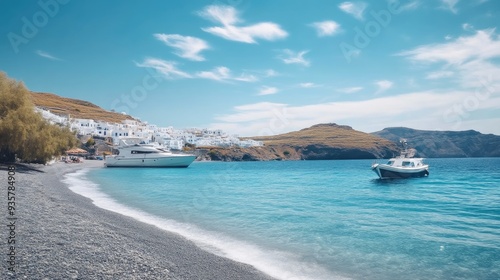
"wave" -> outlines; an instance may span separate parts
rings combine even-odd
[[[248,264],[270,276],[279,279],[288,280],[311,279],[350,279],[337,275],[318,264],[313,260],[306,261],[300,256],[290,252],[271,250],[267,249],[255,244],[236,239],[219,232],[208,231],[191,224],[184,223],[152,215],[144,211],[121,204],[108,195],[100,191],[100,185],[87,179],[87,174],[91,169],[84,169],[73,173],[69,173],[64,176],[63,183],[67,184],[70,190],[78,194],[91,199],[97,207],[122,214],[133,218],[141,222],[153,225],[163,230],[176,233],[192,241],[199,247],[214,254],[231,259],[235,261]]]

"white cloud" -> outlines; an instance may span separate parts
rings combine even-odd
[[[470,24],[468,23],[464,23],[463,25],[462,23],[462,28],[466,31],[475,31],[474,27]]]
[[[495,33],[493,29],[475,31],[473,35],[461,37],[442,44],[434,44],[421,46],[409,51],[402,52],[399,55],[405,56],[412,61],[430,64],[435,63],[445,63],[441,71],[442,72],[450,71],[455,72],[456,79],[455,83],[465,88],[471,89],[483,87],[485,83],[491,87],[496,88],[500,83],[500,70],[499,63],[494,60],[500,58],[500,38]],[[439,73],[440,71],[433,71]]]
[[[179,34],[154,34],[155,38],[163,42],[167,45],[176,49],[177,49],[176,55],[190,60],[199,61],[203,61],[206,59],[199,54],[202,50],[209,49],[208,43],[201,39],[195,37],[178,35]]]
[[[213,123],[211,127],[216,127],[242,135],[251,136],[277,134],[301,129],[315,124],[332,122],[350,125],[355,129],[370,132],[379,130],[389,126],[407,126],[419,129],[442,129],[461,130],[470,128],[462,124],[458,125],[448,112],[453,109],[456,104],[462,104],[471,93],[467,91],[456,91],[444,92],[422,91],[393,96],[381,97],[366,100],[323,103],[300,106],[294,106],[278,103],[257,103],[234,107],[234,113],[216,117],[217,123]],[[500,108],[500,98],[491,98],[486,102],[480,103],[479,108]]]
[[[379,80],[381,81],[376,81],[375,84],[378,88],[375,94],[379,94],[393,87],[393,82],[386,80]]]
[[[220,6],[213,5],[205,7],[203,11],[199,12],[199,15],[216,23],[220,23],[225,26],[233,25],[242,21],[238,17],[238,11],[234,7],[221,5]]]
[[[430,80],[438,79],[453,77],[454,73],[453,71],[446,71],[442,70],[444,71],[437,71],[429,73],[426,77],[426,79],[432,79]]]
[[[141,63],[135,63],[139,67],[153,68],[154,69],[168,79],[191,78],[196,78],[209,79],[221,82],[254,82],[259,80],[256,76],[244,73],[235,76],[229,68],[222,66],[216,67],[210,71],[200,71],[193,74],[188,73],[178,69],[175,62],[169,61],[164,60],[156,58],[147,58]]]
[[[340,9],[346,13],[350,14],[354,17],[359,20],[363,20],[364,16],[364,12],[368,5],[364,2],[344,2],[339,5],[339,9]]]
[[[275,87],[263,86],[259,88],[258,96],[259,95],[270,95],[275,94],[279,91],[278,88]]]
[[[320,85],[314,83],[308,82],[304,82],[306,83],[300,83],[299,86],[303,88],[309,88],[320,87]]]
[[[154,69],[158,72],[162,74],[165,78],[169,79],[184,78],[191,78],[192,76],[191,75],[176,68],[176,64],[175,62],[167,61],[161,59],[155,58],[147,58],[141,64],[135,64],[139,67],[153,68]]]
[[[455,65],[462,64],[472,59],[477,59],[484,60],[500,56],[500,41],[497,35],[494,34],[494,29],[488,29],[486,30],[479,30],[474,35],[466,37],[460,37],[453,41],[441,44],[434,44],[421,46],[409,51],[402,52],[397,55],[399,55],[408,57],[411,61],[431,63],[442,62]]]
[[[265,77],[274,77],[279,75],[280,74],[276,71],[272,69],[269,69],[265,71]]]
[[[333,21],[324,21],[320,22],[315,22],[310,25],[315,28],[318,36],[320,37],[331,36],[332,36],[340,32],[340,26],[337,22]]]
[[[410,10],[414,10],[418,8],[421,4],[422,3],[418,0],[415,0],[401,6],[399,9],[403,11]],[[398,0],[391,0],[394,1],[400,1]]]
[[[309,52],[310,51],[303,51],[297,52],[297,53],[293,51],[288,49],[284,49],[283,51],[282,49],[282,53],[283,54],[278,57],[279,58],[286,64],[300,64],[305,66],[309,66],[310,65],[310,61],[306,60],[303,56]]]
[[[214,70],[210,71],[202,71],[197,73],[197,76],[203,78],[219,81],[227,80],[228,79],[230,74],[230,70],[226,67],[216,67]]]
[[[255,76],[252,75],[242,74],[238,76],[233,76],[230,69],[226,67],[222,66],[220,66],[215,68],[211,71],[201,71],[196,74],[197,77],[219,81],[224,82],[233,81],[254,82],[258,80]]]
[[[349,94],[358,92],[364,89],[363,87],[349,87],[347,88],[342,88],[337,90],[340,92],[341,92]]]
[[[199,15],[214,22],[223,25],[205,28],[201,28],[204,31],[229,40],[247,43],[256,43],[257,39],[260,39],[272,41],[284,38],[288,36],[288,33],[277,24],[272,22],[263,22],[251,25],[242,26],[244,25],[236,26],[243,21],[239,18],[238,12],[234,7],[219,5],[206,6],[203,11],[199,12]]]
[[[442,8],[449,10],[453,13],[457,13],[458,11],[455,6],[460,1],[458,0],[440,0],[442,4]]]
[[[61,59],[54,56],[46,52],[39,50],[37,50],[36,53],[38,55],[45,58],[52,60],[61,60]]]

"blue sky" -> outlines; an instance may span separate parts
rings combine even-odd
[[[210,1],[105,1],[41,0],[37,1],[1,1],[0,18],[0,69],[11,77],[22,81],[33,91],[49,92],[68,97],[87,100],[109,110],[113,109],[161,126],[218,128],[244,136],[269,135],[301,129],[319,123],[333,122],[351,126],[355,129],[370,132],[393,126],[404,126],[418,129],[441,130],[474,130],[500,135],[500,2],[492,0],[464,0],[296,1],[232,0]]]

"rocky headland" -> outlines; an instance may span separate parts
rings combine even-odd
[[[226,148],[216,147],[209,147],[199,148],[197,151],[200,160],[229,161],[260,161],[283,160],[320,160],[343,159],[366,159],[387,158],[399,154],[399,149],[396,144],[386,139],[373,135],[355,130],[348,126],[331,123],[327,124],[320,124],[297,131],[273,136],[248,137],[255,140],[264,142],[264,146],[244,148],[240,147],[230,147]]]

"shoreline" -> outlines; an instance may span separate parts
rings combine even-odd
[[[16,273],[7,273],[11,278],[32,277],[55,279],[232,279],[274,279],[250,265],[237,262],[211,253],[200,248],[193,242],[179,235],[139,221],[127,216],[97,207],[91,200],[71,191],[67,184],[63,183],[64,175],[84,169],[102,167],[102,161],[86,161],[80,164],[55,163],[49,166],[36,166],[35,170],[20,168],[16,171],[16,208],[18,220],[16,222]],[[2,172],[2,179],[6,182],[8,172]],[[6,192],[2,192],[2,201],[7,201]],[[8,272],[6,261],[3,268]],[[6,241],[4,246],[7,251]]]

